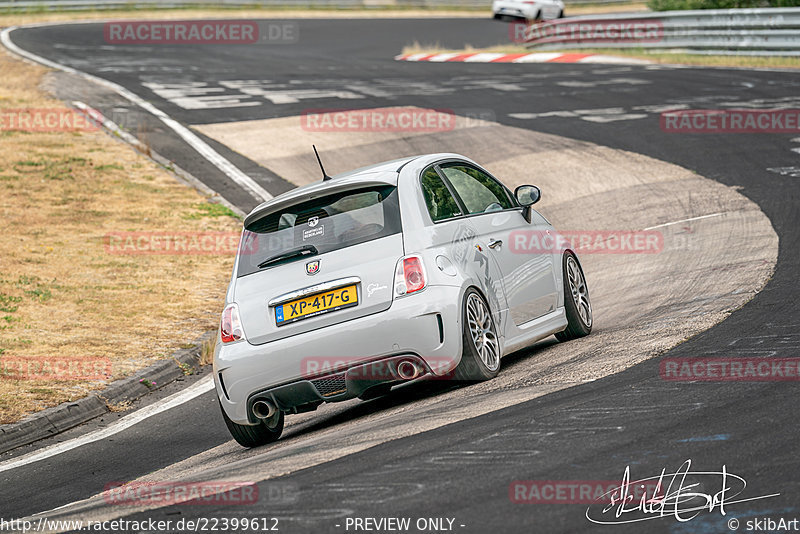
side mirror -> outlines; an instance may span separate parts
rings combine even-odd
[[[540,200],[541,196],[541,191],[538,187],[531,185],[521,185],[515,189],[515,196],[518,202],[523,208],[523,216],[529,224],[531,221],[531,206]]]

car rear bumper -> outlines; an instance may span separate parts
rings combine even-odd
[[[555,2],[538,2],[534,4],[525,4],[514,1],[505,1],[501,0],[493,2],[493,13],[497,15],[503,15],[528,19],[533,19],[538,16],[544,19],[552,19],[557,18],[559,14],[563,9],[563,4]]]
[[[461,329],[460,304],[463,290],[455,286],[429,286],[419,293],[395,300],[388,310],[260,345],[252,345],[245,341],[224,345],[218,342],[214,360],[214,377],[218,396],[229,418],[242,425],[255,422],[249,408],[256,397],[270,399],[282,410],[291,412],[311,409],[320,403],[345,400],[359,395],[371,386],[397,381],[396,366],[402,355],[416,359],[428,374],[445,376],[459,364],[461,352]]]

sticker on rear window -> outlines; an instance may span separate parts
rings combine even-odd
[[[320,225],[312,229],[306,230],[303,231],[303,239],[304,241],[311,238],[325,235],[324,234],[324,225]]]

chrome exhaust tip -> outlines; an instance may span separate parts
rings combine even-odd
[[[410,380],[416,378],[422,374],[419,365],[412,360],[401,360],[397,365],[397,373],[400,378],[404,380]]]
[[[259,419],[269,419],[277,413],[277,409],[274,404],[268,401],[264,400],[257,400],[253,405],[252,410],[253,414]]]

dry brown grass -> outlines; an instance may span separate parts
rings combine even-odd
[[[171,174],[101,131],[74,133],[35,133],[0,131],[0,360],[5,364],[27,358],[109,358],[114,379],[128,375],[168,355],[216,325],[233,259],[230,253],[211,255],[109,255],[104,246],[104,236],[110,232],[141,231],[205,232],[210,231],[238,232],[240,222],[218,209],[210,210],[204,196],[177,181]],[[0,376],[0,423],[10,423],[33,411],[83,397],[90,391],[102,388],[107,381],[15,380],[7,374]],[[0,109],[64,107],[37,89],[46,69],[21,62],[0,51]]]
[[[213,358],[216,346],[217,340],[215,336],[214,338],[204,341],[201,348],[201,353],[199,361],[200,365],[209,365],[213,362]]]

